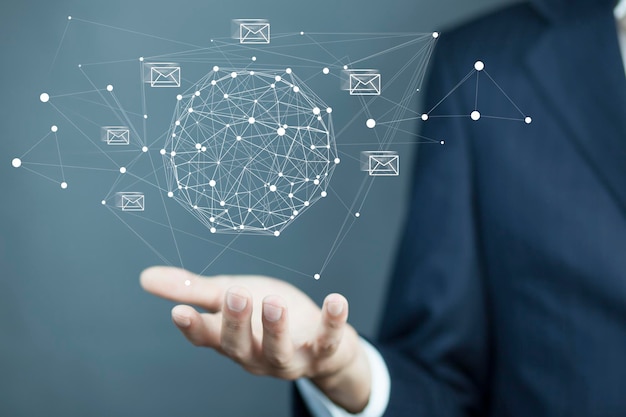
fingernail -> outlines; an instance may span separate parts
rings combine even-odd
[[[172,317],[176,325],[180,327],[186,328],[190,326],[191,324],[191,320],[189,317],[175,314]]]
[[[283,312],[283,308],[275,306],[271,304],[264,304],[263,309],[264,315],[267,320],[271,322],[275,322],[279,320],[282,316]]]
[[[236,312],[241,312],[246,308],[247,302],[247,298],[240,295],[229,292],[226,297],[226,302],[229,309]]]
[[[331,316],[339,316],[342,312],[344,307],[342,302],[329,302],[327,305],[327,309]]]

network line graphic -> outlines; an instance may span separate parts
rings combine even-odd
[[[70,81],[46,86],[38,100],[52,110],[46,133],[21,155],[13,157],[12,166],[45,179],[66,191],[83,172],[100,172],[110,185],[94,203],[116,218],[164,264],[185,267],[190,246],[205,259],[201,273],[208,272],[226,251],[277,267],[295,276],[320,278],[367,207],[367,200],[375,181],[392,181],[400,175],[401,147],[408,144],[445,145],[444,139],[416,135],[416,125],[435,117],[468,117],[478,121],[478,82],[481,72],[507,97],[520,116],[509,121],[531,123],[530,117],[522,112],[489,75],[481,61],[437,106],[425,112],[418,109],[419,94],[439,33],[348,33],[280,32],[267,19],[232,19],[231,31],[201,42],[185,42],[69,16],[51,67],[62,66]],[[317,268],[307,271],[276,254],[271,256],[246,250],[245,239],[266,239],[269,247],[293,231],[293,225],[313,210],[322,210],[335,220],[334,234],[326,236]],[[68,41],[95,30],[132,39],[158,39],[168,52],[146,54],[139,47],[133,57],[102,55],[92,62],[79,62],[71,67],[63,60]],[[468,104],[467,115],[437,115],[438,105],[471,77],[476,76],[476,101]],[[332,177],[352,175],[348,168],[360,174],[359,185],[339,192]]]

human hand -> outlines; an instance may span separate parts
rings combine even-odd
[[[189,305],[178,305],[172,309],[172,320],[193,345],[212,348],[235,361],[248,371],[257,375],[268,375],[289,380],[305,377],[310,379],[334,402],[353,413],[361,411],[367,404],[370,392],[371,379],[367,357],[361,347],[357,332],[347,323],[348,301],[338,293],[327,296],[321,309],[305,294],[295,287],[281,280],[259,276],[228,276],[202,277],[181,269],[169,267],[152,267],[142,272],[140,280],[142,287],[150,293],[177,302],[196,305],[208,313],[200,313]]]

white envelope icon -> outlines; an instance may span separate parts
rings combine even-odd
[[[117,199],[118,197],[117,206],[123,211],[145,211],[145,198],[143,193],[133,192],[125,192],[123,193],[117,193]]]
[[[162,66],[157,64],[150,67],[150,81],[151,87],[180,87],[181,83],[181,69],[179,66],[165,65]]]
[[[270,25],[267,21],[261,20],[248,20],[246,21],[239,21],[239,38],[241,44],[270,44]]]
[[[368,159],[368,165],[367,170],[370,176],[399,176],[399,155],[391,151],[381,151],[379,152],[371,152],[367,153]]]
[[[107,145],[130,145],[130,133],[128,128],[124,127],[106,127],[106,141]]]
[[[373,70],[354,70],[349,72],[349,91],[350,95],[381,95],[381,75]]]

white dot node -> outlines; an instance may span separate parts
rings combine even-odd
[[[142,148],[142,152],[146,153],[147,151],[148,153],[148,148],[147,146],[143,146]]]
[[[343,68],[344,70],[348,70],[348,66],[346,65],[344,65]]]
[[[107,201],[106,203],[106,200],[102,200],[101,203],[102,205],[106,205]]]
[[[121,167],[119,170],[121,174],[125,174],[127,171],[128,170],[124,167]]]
[[[359,218],[361,214],[358,212],[356,212],[355,215],[355,217]]]
[[[325,67],[324,69],[323,67],[322,73],[326,75],[330,73],[330,72],[329,68]]]
[[[248,121],[249,123],[250,124],[254,124],[256,121],[254,117],[249,117]]]
[[[429,119],[429,115],[425,113],[423,114],[422,114],[421,118],[423,121],[427,121]]]
[[[329,106],[326,110],[326,111],[328,114],[332,113],[333,109],[330,107]]]
[[[107,85],[106,89],[108,92],[112,92],[114,88],[113,87],[112,85]]]
[[[292,73],[292,69],[290,68],[286,68],[285,72],[288,74],[291,74]]]
[[[301,36],[305,34],[304,33],[302,30],[300,33]]]
[[[316,146],[314,145],[310,145],[310,149],[313,150],[317,149],[316,148]]]
[[[321,278],[320,274],[314,274],[314,278],[315,280],[319,280]]]
[[[203,147],[202,146],[200,143],[197,143],[195,146],[196,149],[199,150]]]
[[[58,127],[56,125],[52,125],[51,127],[51,131],[54,133],[56,133],[58,131]]]
[[[202,152],[206,152],[207,149],[204,145],[201,149]]]
[[[72,16],[68,16],[67,20],[68,18],[68,20],[72,20]]]
[[[188,109],[188,113],[193,113],[194,111],[195,110],[191,107],[189,108]]]
[[[341,162],[340,158],[335,158],[334,161],[335,164],[339,164]]]
[[[194,95],[197,97],[199,97],[201,94],[201,92],[199,91],[195,91]]]
[[[297,93],[301,91],[300,90],[298,86],[294,86],[293,88],[293,92]]]
[[[225,201],[220,201],[219,204],[220,206],[224,207],[225,205]]]
[[[215,227],[211,227],[210,230],[210,232],[214,234],[217,231]]]
[[[298,210],[293,210],[292,214],[294,215],[292,216],[297,216],[299,214]]]
[[[185,286],[189,286],[191,285],[191,281],[189,280],[185,280],[184,284]]]
[[[166,150],[165,149],[161,149],[160,152],[161,155],[165,155],[166,154]]]
[[[439,37],[439,33],[437,32],[433,32],[432,37],[436,39]]]
[[[231,72],[231,78],[236,78],[238,74],[236,73],[238,72]]]
[[[277,189],[276,185],[270,185],[269,189],[270,189],[271,192],[276,192],[277,190]]]
[[[275,231],[274,234],[274,236],[279,237],[280,235],[280,231]]]
[[[215,187],[216,185],[216,181],[212,179],[212,180],[209,181],[209,186],[211,187]]]
[[[321,111],[318,107],[314,107],[316,108],[313,108],[313,112],[315,115],[319,115]]]
[[[183,96],[179,94],[179,95],[176,96],[176,99],[179,101],[181,101],[183,97]]]
[[[255,74],[255,72],[253,71],[249,71],[249,75],[252,76],[256,75]]]
[[[176,152],[174,151],[173,151],[169,154],[173,157],[176,156]]]
[[[328,195],[326,191],[322,191],[321,193],[321,197],[325,198]]]
[[[526,124],[528,124],[532,123],[532,118],[530,117],[526,117],[524,121],[525,121]]]
[[[148,115],[146,114],[145,113],[143,117],[145,118],[143,119],[148,119]]]
[[[220,66],[214,66],[213,69],[214,72],[218,72],[220,68],[218,67]]]
[[[275,78],[274,78],[276,82],[282,81],[280,80],[283,79],[279,76],[275,76]]]
[[[62,189],[67,189],[68,185],[67,182],[61,182],[60,186],[61,186]]]
[[[140,57],[139,60],[141,62],[145,61],[144,60],[144,57]]]
[[[305,201],[304,204],[304,206],[308,207],[310,204],[310,202],[309,201]]]
[[[479,111],[473,111],[470,116],[472,120],[476,121],[480,119],[481,115]]]
[[[317,179],[315,179],[314,182],[315,185],[319,185],[320,183],[321,182]]]
[[[288,196],[288,198],[293,199],[294,195],[293,193],[289,193]]]
[[[213,86],[215,86],[217,83],[217,81],[215,80],[213,80],[209,83]]]
[[[14,158],[12,161],[12,166],[15,168],[19,168],[22,164],[22,163],[21,159],[17,158]]]
[[[169,198],[173,198],[174,194],[171,190],[170,192],[167,193],[167,195]]]
[[[443,145],[445,144],[445,141],[441,140],[443,141],[440,141],[440,144]]]
[[[42,93],[40,96],[40,101],[44,103],[48,102],[50,98],[49,94],[45,93]]]
[[[368,119],[366,122],[366,126],[371,129],[372,127],[373,129],[376,125],[376,121],[373,119]]]
[[[176,126],[180,126],[181,123],[180,120],[176,120],[175,123]]]
[[[236,140],[239,141],[243,140],[242,139],[242,136],[236,136]]]
[[[286,131],[283,127],[279,127],[277,130],[278,137],[279,136],[284,136],[286,132]]]
[[[229,95],[226,93],[223,95],[224,99],[228,99]]]
[[[254,55],[251,59],[252,61],[256,61],[257,59],[256,55],[255,57]]]
[[[483,62],[481,61],[476,61],[474,65],[475,70],[480,71],[484,70],[485,66]]]

